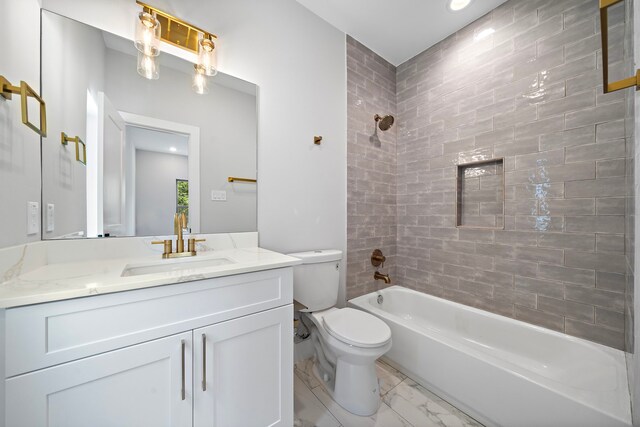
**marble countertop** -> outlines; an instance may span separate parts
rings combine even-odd
[[[299,259],[257,247],[247,247],[203,252],[193,257],[171,259],[165,260],[156,255],[98,260],[87,260],[80,262],[65,262],[48,264],[16,276],[0,283],[0,308],[6,308],[138,289],[232,275],[291,266],[299,264]],[[178,264],[185,266],[172,271],[130,276],[122,276],[125,269],[133,267]],[[217,259],[226,259],[226,265],[207,265],[201,261],[214,261]]]

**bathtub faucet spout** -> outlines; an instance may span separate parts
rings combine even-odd
[[[390,284],[391,282],[391,280],[388,274],[383,274],[377,271],[374,274],[374,279],[377,280],[383,280],[385,284]]]

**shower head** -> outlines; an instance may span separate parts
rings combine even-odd
[[[375,114],[374,119],[378,124],[379,129],[382,131],[386,131],[391,128],[395,120],[393,116],[391,115],[379,116],[381,115]]]

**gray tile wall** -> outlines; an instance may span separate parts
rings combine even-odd
[[[386,255],[387,261],[381,271],[396,279],[395,262],[397,229],[396,208],[396,136],[397,122],[390,130],[383,132],[376,127],[374,115],[396,114],[395,67],[352,38],[347,36],[348,143],[347,150],[348,179],[347,200],[348,219],[347,226],[347,299],[369,292],[386,285],[372,278],[375,270],[370,261],[372,251],[378,247]]]
[[[625,180],[627,91],[603,95],[601,85],[598,3],[591,0],[512,0],[397,68],[397,80],[399,129],[397,150],[398,254],[396,258],[398,282],[411,288],[618,348],[624,348],[625,271]],[[505,231],[455,228],[454,224],[455,164],[496,157],[505,157]],[[620,23],[611,29],[612,61],[619,63],[611,69],[613,79],[623,77],[622,60],[623,8],[610,12],[610,22]]]
[[[348,298],[374,290],[368,258],[375,246],[389,252],[390,261],[386,266],[397,284],[617,348],[625,348],[625,307],[630,305],[627,278],[633,246],[631,235],[632,195],[626,184],[633,174],[629,157],[631,135],[629,90],[603,95],[602,88],[598,3],[592,0],[512,0],[398,67],[392,77],[393,67],[351,38],[347,42],[348,70]],[[455,227],[455,177],[457,164],[504,156],[505,184],[505,230],[487,230]],[[610,70],[611,80],[626,77],[629,72],[623,60],[625,8],[617,6],[610,11]],[[373,114],[397,111],[397,145],[394,133],[374,133]]]

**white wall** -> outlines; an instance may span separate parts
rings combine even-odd
[[[43,213],[48,203],[55,204],[55,231],[46,232],[46,213],[43,217],[44,239],[53,238],[82,231],[86,234],[87,227],[86,210],[87,185],[86,180],[86,166],[76,160],[75,143],[71,142],[65,146],[60,143],[61,132],[65,132],[69,137],[79,136],[83,141],[87,142],[87,91],[90,91],[94,99],[98,99],[98,92],[104,89],[104,62],[105,48],[101,33],[55,14],[45,12],[42,17],[42,96],[47,100],[49,136],[42,147],[43,201]]]
[[[21,123],[20,97],[14,95],[12,100],[0,100],[0,247],[11,246],[40,240],[40,233],[27,236],[26,201],[40,201],[40,137]],[[14,85],[19,86],[21,80],[26,81],[35,91],[40,92],[39,76],[40,58],[40,34],[38,30],[40,21],[39,0],[0,0],[0,8],[3,18],[0,27],[0,75],[4,76]],[[29,115],[35,123],[39,123],[39,112],[34,108]],[[56,138],[48,137],[45,142]]]
[[[220,35],[219,67],[221,71],[256,83],[259,87],[258,168],[259,172],[258,225],[261,246],[284,252],[320,248],[346,249],[346,69],[345,35],[292,0],[217,0],[204,2],[200,0],[156,0],[154,5]],[[132,0],[85,0],[80,8],[74,0],[43,0],[44,7],[128,38],[132,37],[136,6]],[[322,146],[313,146],[313,135],[323,135]]]
[[[172,219],[176,211],[176,179],[188,180],[188,158],[184,156],[140,150],[136,150],[135,184],[136,188],[136,230],[139,235],[172,235],[174,231]]]

